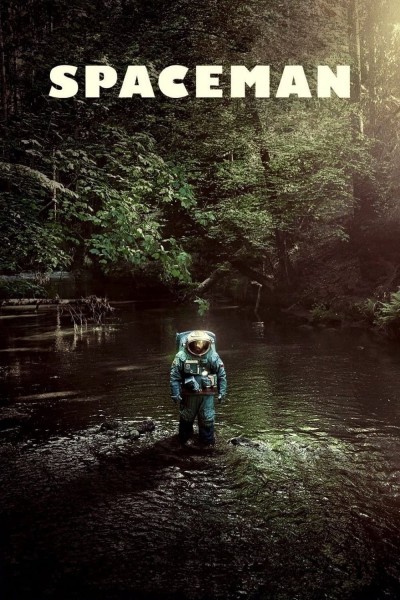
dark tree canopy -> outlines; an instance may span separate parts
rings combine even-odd
[[[58,269],[85,269],[160,280],[171,287],[194,289],[204,279],[219,284],[214,272],[255,281],[280,294],[316,294],[318,285],[329,295],[334,282],[351,293],[364,288],[371,292],[385,284],[400,262],[398,234],[400,80],[400,11],[395,0],[343,0],[247,1],[207,0],[203,2],[146,0],[71,1],[5,0],[0,9],[2,155],[0,164],[1,198],[0,274],[17,273],[27,269],[43,273]],[[228,74],[230,65],[270,64],[275,88],[284,65],[302,64],[311,85],[315,87],[316,65],[352,65],[352,100],[311,98],[255,99],[251,89],[245,99],[167,98],[156,91],[156,98],[119,99],[117,89],[105,90],[100,99],[86,98],[82,92],[67,100],[49,98],[49,72],[54,66],[67,63],[77,66],[81,90],[84,65],[111,65],[121,77],[128,65],[146,65],[155,85],[159,71],[172,63],[190,67],[187,84],[192,90],[194,65],[221,64]],[[340,264],[351,265],[352,282],[346,281]],[[399,283],[394,276],[387,290]]]

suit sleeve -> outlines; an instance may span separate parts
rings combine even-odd
[[[225,396],[227,392],[227,378],[225,368],[223,362],[218,354],[214,366],[215,372],[217,376],[217,381],[218,393],[223,396]]]
[[[182,376],[181,369],[181,362],[177,355],[172,364],[170,372],[170,388],[172,397],[178,397],[181,393]]]

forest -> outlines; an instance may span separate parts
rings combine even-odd
[[[185,0],[4,0],[0,10],[0,53],[2,146],[0,168],[1,202],[0,292],[2,297],[44,295],[43,283],[53,271],[89,272],[100,278],[124,279],[133,298],[137,287],[162,289],[175,297],[205,305],[221,296],[252,305],[259,289],[262,308],[279,307],[289,312],[307,311],[314,320],[329,322],[346,316],[396,331],[400,322],[400,205],[400,6],[397,0],[207,0],[200,2]],[[309,97],[257,98],[252,87],[243,98],[198,98],[195,94],[195,65],[222,65],[221,85],[229,85],[230,65],[271,65],[271,89],[277,89],[284,65],[302,65],[311,89],[317,89],[317,66],[351,65],[351,99]],[[86,98],[84,92],[84,65],[111,66],[121,81],[129,65],[146,65],[156,98],[118,98],[118,88],[103,89],[100,98]],[[168,65],[186,65],[187,97],[169,99],[157,88],[157,74]],[[50,70],[61,64],[77,65],[78,94],[70,98],[51,98]],[[37,275],[29,290],[11,285],[6,276],[29,271]]]
[[[1,0],[0,11],[0,596],[14,600],[400,600],[400,418],[399,403],[400,315],[400,0]],[[192,332],[194,341],[214,340],[194,354],[178,343]],[[329,94],[322,74],[341,79]],[[54,69],[68,65],[68,84]]]

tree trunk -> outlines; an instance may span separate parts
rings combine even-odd
[[[254,280],[264,286],[271,290],[273,289],[273,280],[249,266],[245,260],[235,257],[233,257],[228,261],[234,269],[251,280]]]
[[[354,144],[357,144],[364,135],[364,123],[362,115],[362,105],[364,100],[362,90],[366,83],[365,77],[368,77],[365,52],[362,52],[362,47],[360,29],[359,0],[350,0],[349,9],[349,49],[353,67],[353,74],[351,96],[351,101],[354,106],[352,129]],[[352,176],[354,205],[351,238],[358,247],[365,235],[365,228],[375,219],[374,208],[376,197],[376,191],[370,177],[365,173],[359,173],[355,171]],[[372,17],[370,5],[367,20]],[[367,99],[371,98],[368,93]]]
[[[276,253],[277,251],[278,267],[277,280],[286,287],[290,286],[293,282],[294,270],[287,249],[287,233],[280,227],[281,211],[278,203],[276,187],[271,177],[271,158],[269,150],[264,142],[264,128],[254,100],[249,99],[247,103],[258,138],[258,145],[260,158],[263,169],[266,191],[266,196],[269,201],[269,209],[275,221],[275,232],[274,230]]]
[[[57,172],[55,158],[55,152],[53,148],[52,157],[53,164],[52,167],[52,172],[53,188],[52,193],[54,220],[56,223],[57,219],[58,204],[57,191],[57,183],[56,178]]]
[[[210,276],[198,285],[195,291],[196,294],[203,294],[211,288],[223,278],[228,275],[228,267],[227,263],[225,263],[217,267],[210,275]]]
[[[2,114],[4,125],[7,125],[8,121],[8,112],[7,89],[6,62],[5,51],[5,38],[3,24],[3,18],[2,9],[0,5],[0,48],[1,70],[1,88],[2,110]]]
[[[357,109],[353,114],[353,131],[356,136],[362,135],[364,131],[364,125],[360,109],[361,97],[361,71],[362,67],[361,60],[361,39],[360,34],[359,5],[358,0],[350,0],[348,17],[349,21],[349,51],[352,62],[352,79],[351,100]]]
[[[377,100],[376,77],[376,29],[377,21],[376,6],[374,3],[370,3],[367,16],[365,30],[365,47],[366,59],[368,67],[367,77],[364,79],[368,90],[368,103],[367,107],[368,121],[368,132],[371,137],[375,137],[376,129],[376,106]]]

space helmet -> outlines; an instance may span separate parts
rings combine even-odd
[[[195,330],[190,333],[187,338],[186,346],[189,353],[195,356],[202,356],[207,353],[210,349],[212,341],[211,337],[204,331],[199,330]]]

